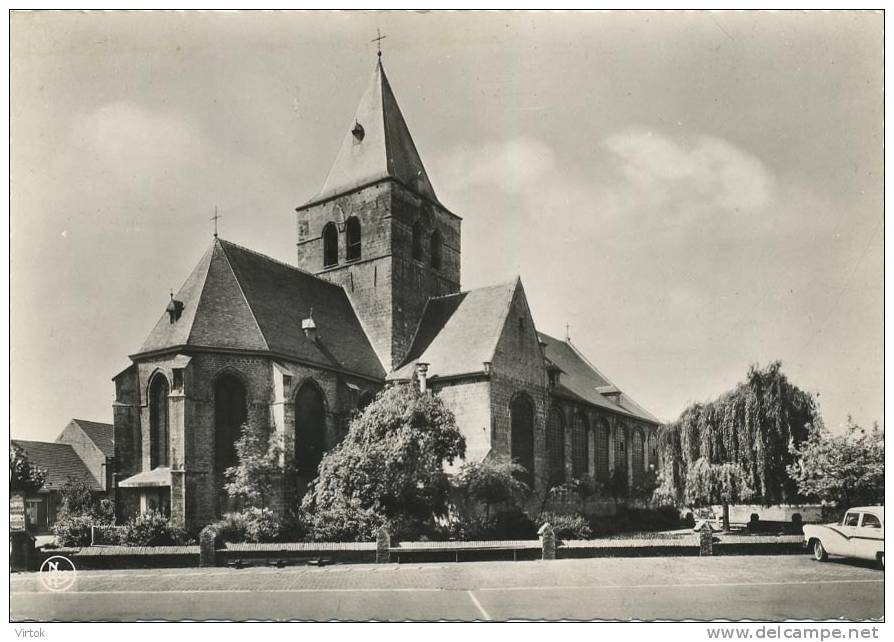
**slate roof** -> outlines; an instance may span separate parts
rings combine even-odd
[[[70,478],[81,479],[87,482],[93,490],[102,491],[104,487],[92,474],[71,445],[66,444],[13,439],[12,442],[25,450],[31,464],[47,471],[47,475],[43,490],[59,490]]]
[[[107,457],[114,457],[113,432],[113,424],[90,421],[79,419],[73,419],[72,422],[79,426],[82,430],[90,439],[102,452]]]
[[[273,352],[302,362],[331,367],[371,378],[383,379],[385,371],[364,332],[345,291],[340,287],[296,268],[228,241],[216,238],[174,298],[184,303],[180,318],[171,324],[167,312],[163,314],[136,355],[178,347],[228,348]],[[318,341],[305,336],[300,323],[311,314],[317,326]]]
[[[483,372],[483,362],[492,361],[514,293],[520,283],[517,278],[514,282],[479,288],[459,293],[430,299],[423,313],[413,344],[403,365],[388,375],[389,379],[408,379],[412,377],[417,362],[429,363],[428,377],[443,377]]]
[[[615,386],[599,371],[569,342],[557,339],[541,332],[539,336],[544,345],[545,357],[561,369],[559,384],[554,390],[557,394],[644,420],[651,423],[660,423],[658,419],[621,392],[617,403],[596,391],[598,387]]]
[[[377,64],[367,89],[360,102],[354,117],[348,127],[335,160],[321,190],[309,203],[315,202],[385,178],[394,178],[415,192],[439,204],[436,196],[386,75],[380,59]],[[359,124],[363,134],[357,136],[354,132]]]

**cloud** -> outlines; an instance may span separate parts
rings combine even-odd
[[[765,206],[772,198],[774,181],[764,164],[757,158],[727,141],[712,136],[697,136],[692,144],[687,145],[655,131],[638,128],[633,128],[614,134],[603,141],[602,148],[611,154],[610,163],[625,178],[631,189],[642,195],[646,195],[659,202],[671,202],[682,199],[696,201],[701,205],[736,211],[756,209]]]
[[[477,186],[492,186],[509,193],[519,193],[555,168],[556,158],[552,148],[536,139],[521,137],[503,141],[489,141],[481,145],[461,144],[448,151],[438,162],[438,178],[452,189],[462,189]]]
[[[86,115],[76,119],[72,126],[72,144],[84,152],[83,160],[94,165],[94,169],[121,182],[130,183],[138,176],[145,180],[172,173],[197,162],[202,157],[203,147],[200,134],[192,125],[174,115],[153,111],[130,101],[119,101],[104,105]]]

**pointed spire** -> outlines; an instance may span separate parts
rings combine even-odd
[[[310,202],[316,202],[358,187],[388,178],[394,178],[418,194],[433,201],[438,201],[386,75],[380,58],[378,58],[371,80],[344,137],[336,159],[321,190]]]

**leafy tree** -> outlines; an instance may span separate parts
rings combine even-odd
[[[781,362],[775,362],[762,369],[752,365],[745,381],[712,402],[692,404],[674,422],[661,428],[659,439],[662,474],[654,499],[685,504],[689,468],[701,458],[709,464],[735,463],[740,466],[753,493],[753,499],[768,504],[800,500],[798,486],[785,470],[794,458],[789,449],[789,443],[800,445],[807,437],[811,427],[821,425],[814,398],[790,383],[781,370]]]
[[[748,476],[740,464],[732,463],[712,464],[705,458],[699,458],[688,468],[685,481],[684,496],[685,504],[691,506],[705,506],[721,504],[723,508],[722,524],[725,531],[730,530],[729,515],[729,504],[750,500],[754,492],[749,483]]]
[[[485,539],[495,537],[524,537],[534,529],[534,524],[526,515],[521,505],[532,491],[523,480],[525,471],[524,467],[507,458],[493,458],[482,461],[465,463],[452,479],[455,500],[451,516],[450,529],[453,535],[463,539]]]
[[[517,463],[504,458],[496,458],[475,462],[470,462],[463,465],[453,481],[457,490],[460,500],[466,510],[470,512],[472,504],[479,504],[484,507],[484,519],[489,521],[492,506],[503,504],[516,508],[530,492],[530,488],[521,479],[521,475],[526,469]]]
[[[32,465],[24,449],[11,442],[9,451],[10,465],[9,473],[10,483],[10,491],[24,493],[35,492],[44,486],[47,471]]]
[[[386,389],[351,422],[348,433],[342,442],[323,456],[318,477],[312,482],[302,503],[302,511],[306,517],[313,537],[317,538],[337,536],[344,539],[369,539],[379,525],[387,523],[396,531],[404,528],[433,526],[434,520],[447,514],[449,481],[443,465],[465,456],[465,441],[458,429],[453,415],[440,398],[430,392],[421,393],[412,385],[396,385]],[[344,524],[345,531],[332,533],[332,523]]]
[[[267,427],[253,427],[245,422],[241,428],[240,438],[234,444],[238,461],[237,465],[226,469],[224,473],[226,481],[225,488],[229,496],[253,507],[265,508],[271,500],[278,483],[284,479],[285,467],[281,462],[283,450],[279,436]]]
[[[99,498],[86,480],[69,477],[60,490],[60,501],[53,530],[57,543],[64,546],[82,546],[91,544],[91,526],[108,526],[114,524],[115,518],[114,502],[107,498]]]
[[[823,501],[832,502],[844,508],[862,504],[882,503],[884,499],[884,432],[875,424],[868,432],[856,424],[848,416],[848,429],[844,435],[833,435],[822,426],[814,427],[807,440],[799,445],[792,444],[791,453],[797,460],[788,467],[788,473],[797,483],[799,491],[806,496]]]

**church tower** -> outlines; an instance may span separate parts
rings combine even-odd
[[[344,287],[385,369],[397,368],[405,360],[428,298],[460,291],[460,241],[461,219],[439,203],[379,59],[368,87],[345,134],[334,163],[319,194],[297,209],[297,265],[302,269]]]

